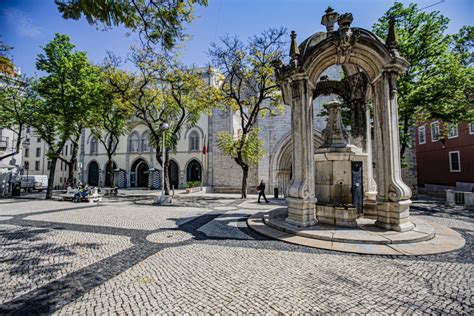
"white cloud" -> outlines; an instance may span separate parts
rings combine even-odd
[[[39,28],[33,24],[32,20],[28,16],[24,11],[14,8],[4,8],[3,13],[5,20],[10,26],[14,30],[15,30],[18,35],[24,37],[33,38],[38,36],[42,34]]]

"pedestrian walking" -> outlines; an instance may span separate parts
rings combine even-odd
[[[260,198],[263,197],[266,203],[269,203],[265,195],[265,183],[262,179],[257,189],[259,193],[258,198],[258,203],[260,203]]]

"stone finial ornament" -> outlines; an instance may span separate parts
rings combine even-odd
[[[353,20],[353,17],[351,13],[344,13],[338,17],[337,21],[339,28],[339,30],[343,31],[347,31],[350,27]]]
[[[322,16],[321,23],[323,25],[326,27],[326,31],[329,33],[334,31],[334,26],[336,22],[339,15],[338,13],[333,10],[329,5],[328,7],[325,12],[326,12],[326,14]]]
[[[337,24],[338,22],[339,27],[338,31],[333,33],[332,34],[337,51],[337,63],[342,64],[347,63],[349,59],[352,51],[352,48],[358,39],[360,35],[359,30],[352,31],[350,27],[353,20],[352,13],[344,13],[338,17]]]
[[[291,62],[292,66],[296,67],[298,64],[298,60],[300,53],[298,45],[296,39],[296,35],[295,31],[292,31],[290,37],[291,35],[291,41],[290,52]]]
[[[325,129],[323,131],[323,137],[324,141],[321,148],[337,148],[346,147],[348,143],[348,135],[342,122],[341,112],[342,104],[340,101],[335,100],[327,104],[328,114],[327,124]]]
[[[389,21],[388,35],[387,36],[386,44],[389,49],[398,49],[398,37],[396,32],[395,23],[395,18],[394,16],[390,16]]]

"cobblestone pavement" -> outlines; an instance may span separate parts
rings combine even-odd
[[[391,313],[473,314],[474,255],[474,214],[458,207],[450,208],[431,202],[416,202],[412,209],[414,215],[449,226],[462,234],[467,242],[465,248],[452,253],[420,257],[369,256],[334,252],[288,244],[258,236],[246,226],[246,218],[257,211],[281,207],[282,201],[273,201],[269,205],[235,199],[227,196],[204,195],[199,197],[179,198],[173,206],[161,207],[153,206],[145,199],[112,201],[98,205],[38,200],[0,199],[0,314],[26,315],[33,314],[143,314],[176,313],[203,314],[212,313],[229,314],[330,313]]]

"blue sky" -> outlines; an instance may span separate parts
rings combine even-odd
[[[320,23],[321,17],[329,4],[339,13],[350,12],[354,15],[353,26],[370,29],[377,20],[395,2],[387,0],[340,0],[336,1],[306,0],[209,0],[209,6],[196,9],[197,19],[187,26],[187,31],[193,36],[183,49],[182,61],[202,67],[208,63],[208,57],[206,53],[211,42],[218,41],[223,34],[239,35],[243,40],[270,27],[284,26],[289,30],[296,30],[300,42],[316,31],[323,31],[324,27]],[[41,52],[40,46],[45,46],[57,32],[69,35],[78,50],[86,51],[92,63],[100,63],[104,58],[107,51],[112,51],[121,56],[126,56],[129,47],[136,39],[135,35],[127,36],[127,29],[117,28],[105,31],[89,24],[83,19],[78,21],[63,19],[57,10],[53,0],[0,0],[0,34],[4,42],[15,48],[11,54],[16,65],[27,75],[32,75],[36,72],[35,63],[36,56]],[[447,33],[455,33],[462,25],[473,25],[474,0],[447,0],[427,9],[427,11],[438,10],[451,20]],[[401,1],[405,3],[416,2],[420,8],[427,7],[442,0],[423,0],[421,1]]]

